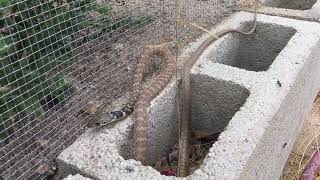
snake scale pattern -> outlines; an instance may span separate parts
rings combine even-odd
[[[162,56],[165,62],[165,66],[161,70],[159,74],[153,81],[150,86],[147,87],[143,93],[139,94],[136,102],[134,106],[134,141],[135,146],[134,151],[135,159],[142,162],[142,164],[145,164],[146,158],[146,153],[148,137],[148,114],[147,109],[148,105],[153,98],[163,90],[170,80],[174,72],[175,68],[175,64],[172,53],[167,46],[167,44],[160,44],[162,45],[150,46],[146,46],[145,50],[141,57],[140,61],[138,64],[136,73],[134,78],[141,83],[145,73],[146,67],[150,65],[151,61],[151,55],[157,55]],[[135,84],[137,89],[139,85],[141,89],[141,84]]]

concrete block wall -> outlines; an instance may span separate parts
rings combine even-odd
[[[200,168],[185,179],[275,179],[279,178],[280,174],[307,113],[310,108],[320,86],[320,24],[315,22],[309,22],[286,18],[259,14],[257,33],[247,36],[229,34],[213,43],[202,55],[192,70],[192,84],[193,112],[192,116],[194,129],[222,132],[217,141],[213,145]],[[125,120],[116,124],[112,127],[89,130],[59,156],[57,160],[62,177],[78,173],[86,177],[98,179],[171,179],[175,178],[163,176],[150,166],[143,166],[138,162],[132,159],[132,136],[133,122],[131,116]],[[147,157],[150,165],[169,147],[175,143],[177,135],[176,103],[176,84],[173,80],[151,103],[149,109],[149,149]],[[254,14],[245,12],[238,12],[222,22],[212,31],[218,31],[228,28],[249,28]],[[209,35],[204,35],[196,41],[190,44],[183,52],[180,59],[187,60],[191,54]]]

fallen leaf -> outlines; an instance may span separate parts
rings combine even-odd
[[[160,173],[162,174],[160,175],[171,176],[176,176],[176,173],[174,169],[170,168],[167,168],[163,169]]]

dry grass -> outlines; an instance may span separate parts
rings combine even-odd
[[[320,130],[320,93],[319,93],[310,113],[308,115],[304,125],[302,129],[290,155],[286,165],[283,171],[282,179],[289,180],[298,179],[311,158],[316,150],[319,146],[318,138]]]
[[[238,4],[239,4],[240,7],[253,7],[254,3],[255,0],[239,0]],[[258,0],[258,3],[261,4],[261,0]]]

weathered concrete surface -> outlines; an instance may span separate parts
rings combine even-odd
[[[62,180],[92,180],[92,179],[84,177],[79,174],[75,174],[77,175],[69,175],[65,178]]]
[[[262,14],[264,14],[276,16],[281,16],[286,17],[303,20],[316,21],[320,22],[320,0],[262,0],[263,4],[263,6],[259,7],[258,12]],[[248,12],[253,12],[252,8],[248,9],[249,8],[241,8],[241,10],[250,11]]]
[[[287,9],[306,10],[311,9],[313,6],[317,1],[318,0],[267,0],[266,3],[266,5],[273,7],[275,7]]]
[[[263,15],[258,15],[258,31],[248,37],[230,34],[218,40],[206,50],[192,70],[193,128],[221,132],[218,141],[214,143],[200,168],[186,179],[276,179],[280,177],[281,172],[305,117],[312,104],[320,84],[320,65],[319,54],[320,42],[320,24],[278,17]],[[71,146],[61,153],[57,160],[62,176],[79,173],[84,176],[97,179],[171,179],[164,176],[149,166],[143,166],[138,162],[132,159],[132,133],[133,123],[131,117],[112,127],[89,131],[83,135]],[[176,110],[175,106],[176,88],[174,81],[152,101],[149,110],[150,123],[149,124],[150,134],[148,157],[150,164],[164,151],[173,144],[176,136]],[[242,27],[252,20],[253,13],[240,12],[223,22],[214,31],[219,31],[223,29]],[[205,35],[189,46],[180,57],[187,60],[190,55],[209,35]],[[267,60],[264,56],[267,51],[269,55]]]

